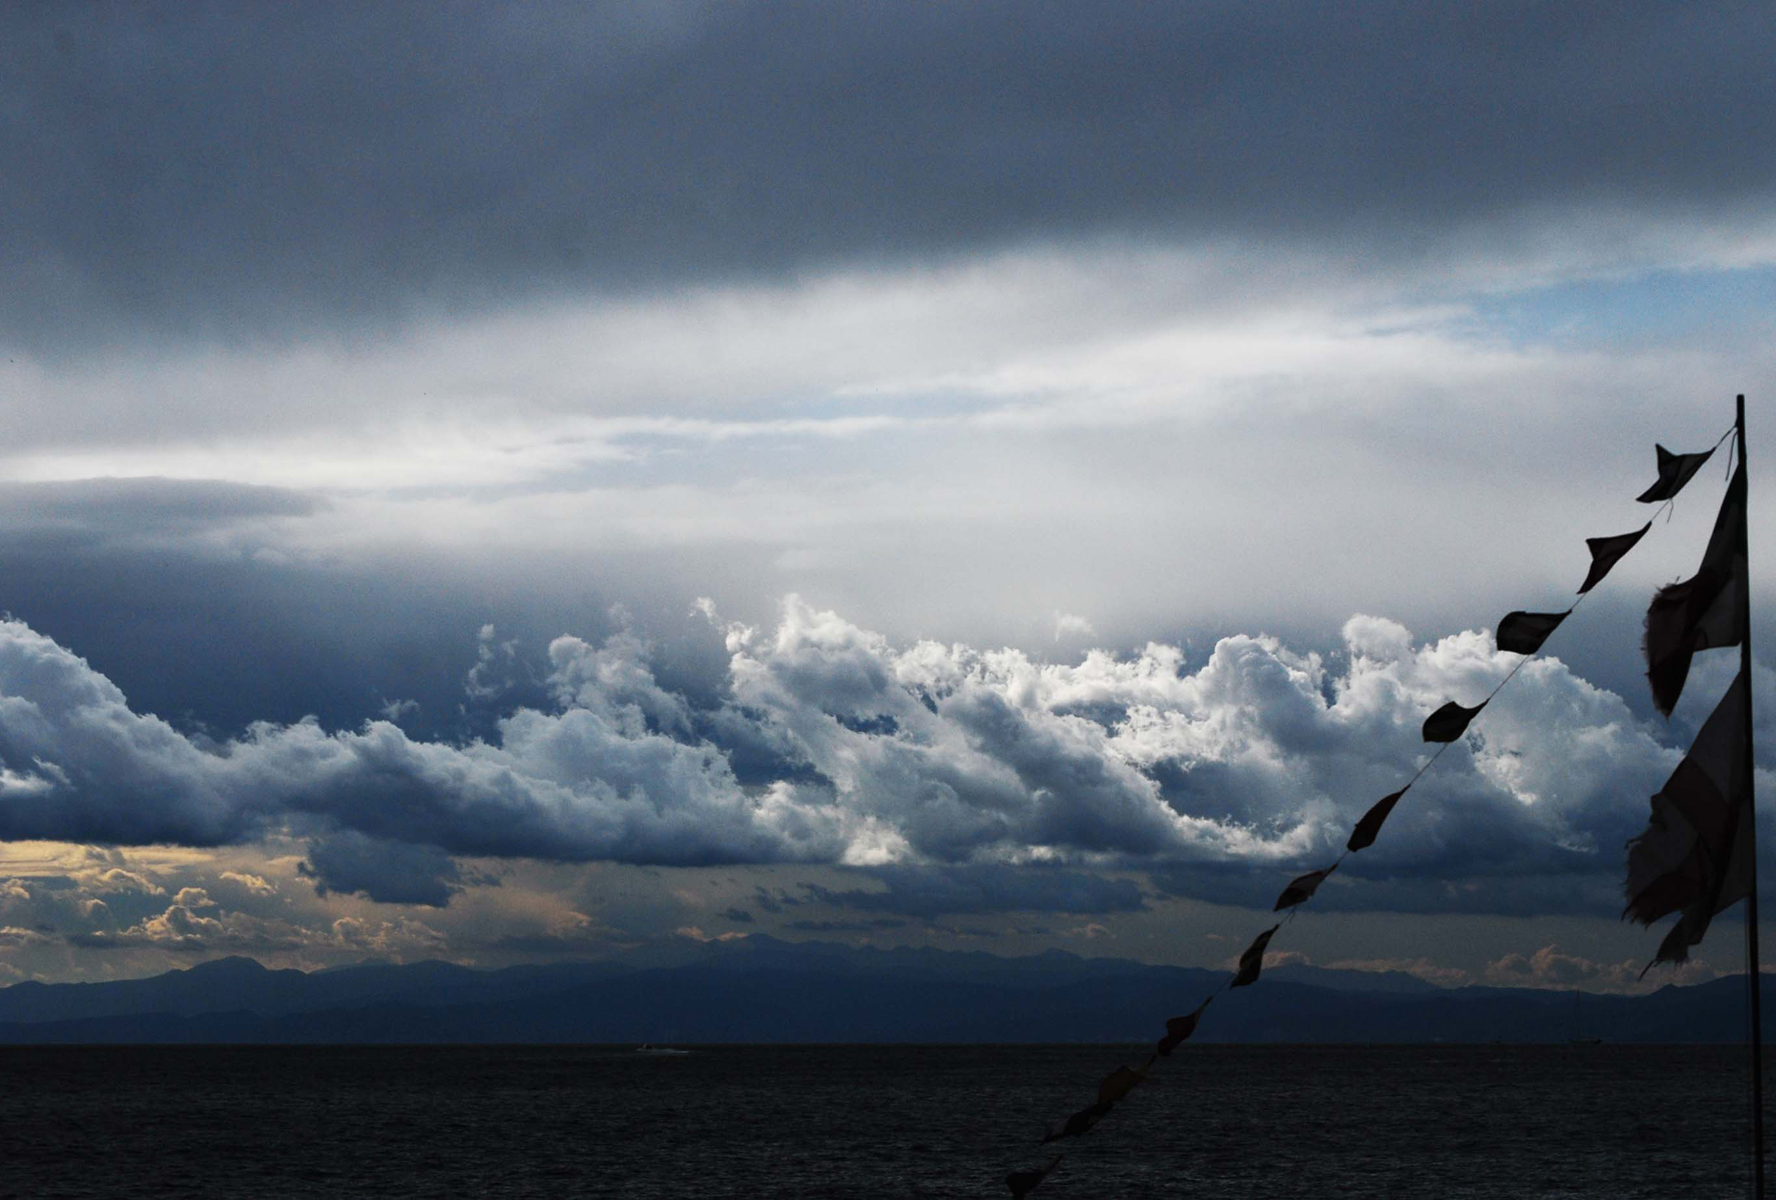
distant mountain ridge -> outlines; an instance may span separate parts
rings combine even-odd
[[[485,971],[439,962],[372,964],[314,972],[269,969],[249,958],[224,958],[142,979],[94,983],[21,983],[0,989],[0,1044],[111,1043],[1143,1042],[1157,1038],[1167,1017],[1189,1010],[1225,980],[1225,973],[1052,952],[1019,958],[929,949],[860,949],[829,943],[792,943],[756,936],[742,942],[651,951],[616,960],[521,966]],[[1294,964],[1269,970],[1256,987],[1218,999],[1197,1035],[1204,1042],[1564,1042],[1573,1035],[1571,992],[1492,988],[1441,989],[1407,975],[1332,971]],[[1732,1042],[1744,1027],[1742,976],[1690,987],[1668,987],[1642,997],[1587,995],[1583,1033],[1613,1042]]]

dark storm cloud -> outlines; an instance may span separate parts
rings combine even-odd
[[[1766,4],[1355,4],[1032,5],[1003,0],[979,4],[461,5],[10,5],[0,40],[0,203],[7,215],[0,260],[9,280],[0,326],[43,347],[102,328],[252,330],[398,313],[414,305],[487,306],[533,289],[627,288],[694,279],[772,275],[838,260],[877,261],[1084,235],[1324,238],[1351,252],[1410,254],[1441,229],[1583,206],[1704,218],[1767,205],[1776,163],[1767,152],[1776,119],[1761,80],[1776,47],[1776,16]]]
[[[373,901],[443,907],[463,887],[463,874],[454,859],[435,846],[374,839],[347,829],[311,841],[307,861],[298,864],[298,873],[315,881],[316,893],[324,897],[329,891],[360,893]]]
[[[885,886],[885,890],[856,889],[838,890],[804,883],[812,898],[840,907],[923,918],[945,915],[1031,911],[1093,914],[1138,911],[1145,907],[1140,887],[1127,880],[1105,878],[1088,872],[1059,869],[1041,864],[1009,865],[984,864],[935,867],[889,866],[861,870],[861,874]]]
[[[516,640],[527,667],[538,665],[549,640],[565,628],[593,637],[611,626],[606,602],[589,590],[558,601],[532,586],[519,592],[462,577],[350,569],[324,570],[244,554],[207,554],[153,538],[171,527],[131,513],[120,499],[114,528],[93,497],[133,495],[137,480],[0,488],[0,521],[15,520],[17,532],[0,538],[0,609],[72,647],[123,690],[134,707],[219,735],[237,734],[255,721],[294,722],[311,713],[329,728],[350,727],[384,713],[390,701],[413,701],[398,723],[413,736],[460,737],[488,733],[501,708],[529,696],[508,694],[485,704],[466,694],[464,680],[478,662],[476,630],[491,622],[501,642]],[[303,494],[241,486],[233,517],[216,514],[218,528],[239,529],[245,512],[304,502]],[[708,689],[692,671],[673,672],[676,690],[700,695]],[[196,484],[190,495],[199,499],[227,495],[234,485]],[[187,485],[168,480],[163,486],[176,495]]]

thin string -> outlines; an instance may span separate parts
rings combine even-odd
[[[1529,661],[1540,655],[1546,643],[1546,638],[1533,652],[1519,656],[1519,660],[1493,688],[1479,706],[1483,708],[1514,678]],[[1404,792],[1416,784],[1456,741],[1444,743],[1421,765],[1400,791]],[[1275,937],[1292,922],[1311,899],[1311,895],[1293,905],[1277,925],[1264,951],[1268,953]],[[1231,990],[1238,973],[1237,967],[1199,1005],[1196,1011],[1200,1015],[1216,997]],[[1655,510],[1654,521],[1664,511],[1668,523],[1676,502],[1674,496],[1665,501],[1659,510]],[[1576,611],[1591,592],[1580,592],[1573,603],[1561,614],[1563,619]],[[1159,1062],[1158,1053],[1150,1053],[1141,1069],[1143,1073],[1150,1072]],[[1730,480],[1737,443],[1729,443],[1726,478]],[[1354,852],[1347,847],[1326,871],[1329,875]],[[1736,425],[1727,429],[1710,449],[1710,454],[1736,432]]]

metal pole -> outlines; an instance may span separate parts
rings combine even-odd
[[[1755,1170],[1755,1195],[1758,1200],[1765,1200],[1765,1182],[1761,1024],[1761,970],[1758,927],[1757,863],[1755,825],[1755,788],[1751,686],[1752,676],[1751,615],[1749,600],[1749,473],[1746,465],[1745,396],[1737,395],[1736,428],[1741,471],[1746,471],[1746,514],[1741,524],[1744,573],[1740,581],[1742,609],[1746,623],[1741,644],[1741,685],[1745,692],[1743,766],[1747,799],[1744,835],[1750,843],[1750,876],[1745,915],[1747,954],[1748,1000],[1750,1019],[1752,1087],[1752,1129]]]

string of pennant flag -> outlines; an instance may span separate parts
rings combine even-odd
[[[1664,788],[1652,798],[1648,828],[1629,843],[1625,918],[1649,925],[1674,912],[1682,914],[1650,962],[1681,962],[1702,939],[1713,915],[1751,892],[1752,839],[1739,836],[1750,801],[1750,683],[1743,669]],[[1355,824],[1342,853],[1328,866],[1299,875],[1282,890],[1272,910],[1287,915],[1254,938],[1228,979],[1189,1012],[1164,1021],[1164,1032],[1139,1066],[1119,1065],[1100,1081],[1094,1100],[1048,1129],[1043,1145],[1081,1136],[1095,1127],[1166,1058],[1193,1035],[1210,1005],[1222,993],[1257,983],[1270,942],[1349,856],[1372,846],[1395,807],[1594,589],[1653,527],[1652,520],[1625,534],[1585,539],[1592,561],[1572,605],[1559,612],[1512,611],[1497,624],[1497,649],[1523,656],[1485,698],[1472,707],[1449,700],[1423,720],[1422,739],[1439,747],[1402,787],[1376,801]],[[1647,613],[1643,645],[1655,706],[1668,718],[1685,684],[1692,656],[1698,650],[1737,645],[1747,636],[1749,612],[1743,447],[1697,575],[1658,590]],[[1730,428],[1709,450],[1679,454],[1656,445],[1657,479],[1636,501],[1668,505],[1735,430]],[[1011,1172],[1005,1181],[1014,1198],[1028,1195],[1059,1167],[1065,1156],[1057,1153],[1045,1165]]]

